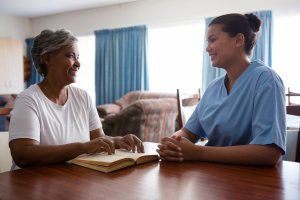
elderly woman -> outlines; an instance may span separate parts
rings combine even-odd
[[[116,148],[121,148],[144,153],[143,144],[135,135],[127,135],[123,137],[109,137],[104,134],[100,120],[95,107],[92,102],[91,97],[83,90],[70,85],[76,81],[76,77],[80,68],[78,48],[76,44],[78,40],[67,30],[62,29],[57,31],[45,30],[35,37],[33,47],[31,51],[32,58],[37,71],[44,78],[40,83],[33,85],[18,95],[11,113],[11,117],[9,143],[13,160],[12,170],[35,165],[42,165],[60,163],[74,158],[85,153],[93,153],[105,151],[109,154],[113,154]]]
[[[158,151],[162,160],[171,161],[196,160],[200,161],[239,164],[252,165],[275,165],[285,152],[286,131],[285,108],[285,95],[283,82],[276,72],[259,60],[251,62],[249,61],[256,43],[256,33],[260,31],[261,21],[255,14],[227,14],[215,18],[209,25],[207,33],[207,46],[206,50],[211,58],[212,66],[225,69],[227,74],[216,79],[209,85],[197,107],[185,126],[169,138],[163,138]],[[204,146],[199,146],[194,144],[202,136],[207,136],[209,142]]]

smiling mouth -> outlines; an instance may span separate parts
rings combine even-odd
[[[70,69],[69,71],[76,74],[78,71],[79,70]]]
[[[211,54],[209,55],[211,59],[211,60],[218,54]]]

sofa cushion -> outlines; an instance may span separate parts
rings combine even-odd
[[[0,108],[2,108],[6,105],[8,101],[4,96],[0,95]]]
[[[131,92],[126,94],[121,98],[113,102],[121,107],[121,109],[128,107],[129,105],[130,104],[138,100],[147,99],[153,99],[168,98],[172,98],[176,99],[176,94],[174,93],[157,93],[146,91],[133,91]]]

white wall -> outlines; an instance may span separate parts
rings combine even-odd
[[[286,9],[291,8],[300,7],[300,0],[213,0],[215,1],[207,0],[144,0],[146,1],[141,1],[117,5],[96,8],[48,16],[30,19],[32,29],[31,36],[34,36],[38,34],[44,29],[48,28],[49,29],[66,28],[70,30],[74,33],[78,33],[91,32],[95,30],[125,27],[145,24],[149,25],[174,22],[179,21],[192,20],[215,16],[222,14],[235,12],[242,13],[253,11]]]
[[[0,37],[3,38],[8,38],[12,39],[21,40],[23,41],[23,55],[26,55],[26,50],[25,39],[29,37],[31,32],[30,22],[28,18],[23,18],[5,14],[1,14],[0,12]]]

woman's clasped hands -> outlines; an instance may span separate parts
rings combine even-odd
[[[189,140],[184,137],[180,135],[174,135],[170,137],[162,137],[161,142],[158,146],[157,152],[159,156],[162,161],[177,161],[182,162],[183,160],[187,161],[188,160],[193,160],[193,154],[195,154],[195,149],[196,145]]]

